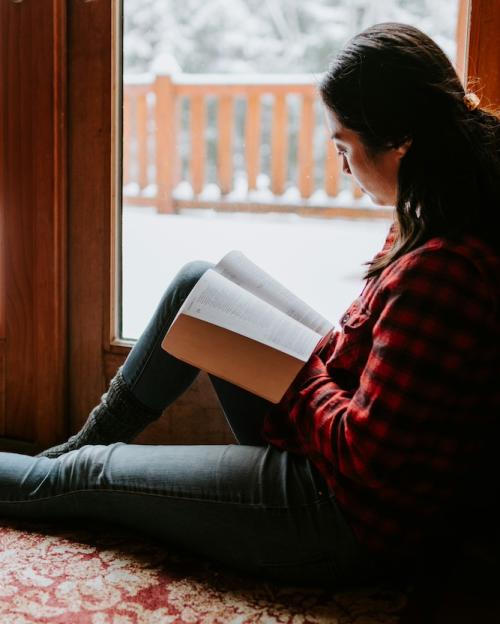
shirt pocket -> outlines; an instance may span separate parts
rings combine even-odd
[[[350,334],[358,330],[362,330],[370,324],[371,318],[371,314],[367,311],[359,311],[347,317],[345,316],[343,317],[344,323],[342,326],[342,331],[346,334]]]
[[[365,326],[371,319],[371,313],[361,299],[356,299],[347,310],[340,320],[340,324],[342,333],[350,333],[358,328]]]
[[[363,306],[361,302],[357,301],[347,310],[341,320],[341,330],[334,353],[327,363],[328,369],[341,369],[355,378],[352,378],[353,385],[357,385],[357,379],[365,366],[372,346],[372,332],[374,321],[374,317],[370,310]]]

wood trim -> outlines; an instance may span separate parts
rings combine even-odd
[[[458,0],[458,9],[456,31],[456,49],[455,66],[457,73],[462,81],[465,82],[467,59],[467,51],[469,35],[470,15],[470,0]]]
[[[5,19],[0,11],[0,339],[5,339],[6,334],[5,283],[5,247],[4,243],[5,237],[5,182],[4,178],[5,174],[5,159],[7,148],[5,140],[5,134],[7,130],[7,103],[4,97],[5,91],[2,86],[7,86],[7,69],[6,55],[7,53],[2,44],[3,34],[6,27]],[[0,422],[0,431],[2,431],[2,425]]]
[[[139,167],[138,176],[140,189],[144,189],[148,184],[148,167],[149,161],[148,138],[148,116],[149,112],[148,108],[147,95],[145,94],[138,97],[136,101],[136,118],[137,130],[136,135],[137,139],[138,159]]]
[[[112,301],[114,268],[111,259],[115,251],[111,208],[114,195],[113,184],[114,176],[112,154],[114,147],[113,123],[117,120],[113,106],[113,82],[112,63],[114,54],[113,15],[116,3],[105,0],[97,0],[93,2],[72,1],[68,6],[69,56],[69,102],[71,113],[69,124],[69,178],[70,182],[69,257],[70,282],[69,286],[70,318],[69,380],[70,394],[69,412],[71,432],[77,429],[104,389],[106,381],[103,356],[110,339],[110,328],[113,306]]]
[[[0,339],[0,431],[2,435],[6,429],[6,410],[5,375],[5,359],[6,343],[5,339]],[[1,443],[0,446],[1,449]]]
[[[110,67],[110,83],[108,87],[110,102],[110,133],[111,143],[109,155],[109,178],[105,181],[109,186],[109,202],[105,219],[106,229],[105,230],[107,247],[106,262],[104,263],[105,273],[103,278],[105,286],[104,309],[104,320],[102,324],[102,342],[105,351],[109,351],[110,347],[121,336],[121,312],[119,303],[121,299],[121,272],[116,271],[121,264],[121,213],[123,180],[122,175],[122,146],[123,124],[122,78],[122,31],[121,10],[122,0],[112,0],[109,6],[111,46],[109,63]]]
[[[133,98],[124,94],[123,99],[123,119],[122,123],[123,127],[123,147],[127,146],[127,149],[123,149],[122,154],[122,176],[123,184],[125,185],[129,183],[131,179],[130,167],[131,157],[129,153],[132,133],[132,125],[133,113],[132,108],[133,102]]]
[[[481,98],[481,106],[494,108],[498,110],[500,106],[500,72],[499,68],[500,48],[500,12],[497,0],[470,0],[470,12],[469,41],[467,55],[467,68],[468,82],[471,87]]]
[[[66,249],[66,196],[66,1],[52,0],[48,2],[0,3],[0,44],[2,137],[0,163],[3,262],[1,283],[4,306],[4,396],[6,415],[0,435],[16,441],[46,446],[65,434],[66,344]]]

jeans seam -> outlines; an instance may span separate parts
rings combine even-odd
[[[275,511],[279,510],[284,511],[288,511],[307,508],[313,505],[326,503],[327,501],[323,499],[316,499],[311,502],[287,506],[279,505],[274,506],[257,503],[245,503],[237,501],[223,500],[200,498],[171,494],[163,494],[156,492],[149,492],[138,490],[107,488],[98,487],[100,488],[88,488],[70,491],[43,497],[39,497],[31,499],[5,500],[0,500],[0,505],[12,503],[30,503],[51,500],[61,497],[84,492],[101,492],[126,493],[131,494],[171,498],[186,501],[217,503],[228,504]]]

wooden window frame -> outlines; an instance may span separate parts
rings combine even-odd
[[[118,208],[121,195],[121,179],[119,151],[122,121],[118,95],[121,89],[120,51],[120,0],[96,0],[92,3],[74,2],[68,20],[69,42],[69,161],[69,201],[70,209],[69,230],[69,336],[69,396],[70,430],[78,429],[118,368],[124,361],[133,343],[116,336],[120,285],[114,268],[120,256],[119,240],[121,221]],[[234,441],[207,376],[202,372],[187,392],[166,410],[163,418],[149,426],[135,441],[139,443],[154,443],[162,440],[174,444],[207,442],[221,443]]]
[[[0,290],[3,304],[0,308],[0,449],[31,452],[62,439],[81,425],[119,365],[123,362],[132,345],[116,336],[119,288],[115,274],[121,223],[116,209],[122,192],[118,163],[121,121],[118,99],[121,78],[119,58],[120,0],[23,0],[19,2],[0,2],[0,85],[5,85],[0,95],[0,234],[3,246],[0,261]],[[500,76],[496,61],[500,56],[500,13],[494,0],[460,0],[459,64],[469,76],[481,78],[482,102],[500,105]],[[150,426],[138,442],[156,442],[161,439],[174,443],[226,442],[233,441],[207,377],[202,373],[186,394],[167,410],[165,419]]]

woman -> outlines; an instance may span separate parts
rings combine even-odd
[[[368,266],[365,289],[341,320],[341,328],[322,341],[276,407],[218,378],[211,379],[239,445],[191,446],[125,445],[191,384],[199,371],[162,351],[160,342],[183,300],[210,263],[198,261],[187,264],[170,284],[151,321],[80,432],[62,444],[33,457],[0,452],[0,515],[35,518],[86,517],[122,523],[243,571],[287,582],[335,585],[413,569],[431,557],[443,556],[466,519],[477,515],[473,492],[482,503],[495,480],[487,463],[490,443],[498,429],[500,400],[499,305],[500,235],[498,225],[500,190],[499,128],[497,118],[479,107],[477,96],[466,94],[450,62],[436,44],[417,29],[399,24],[378,24],[357,35],[336,58],[319,86],[328,124],[345,169],[378,204],[395,205],[395,219],[384,248]]]

